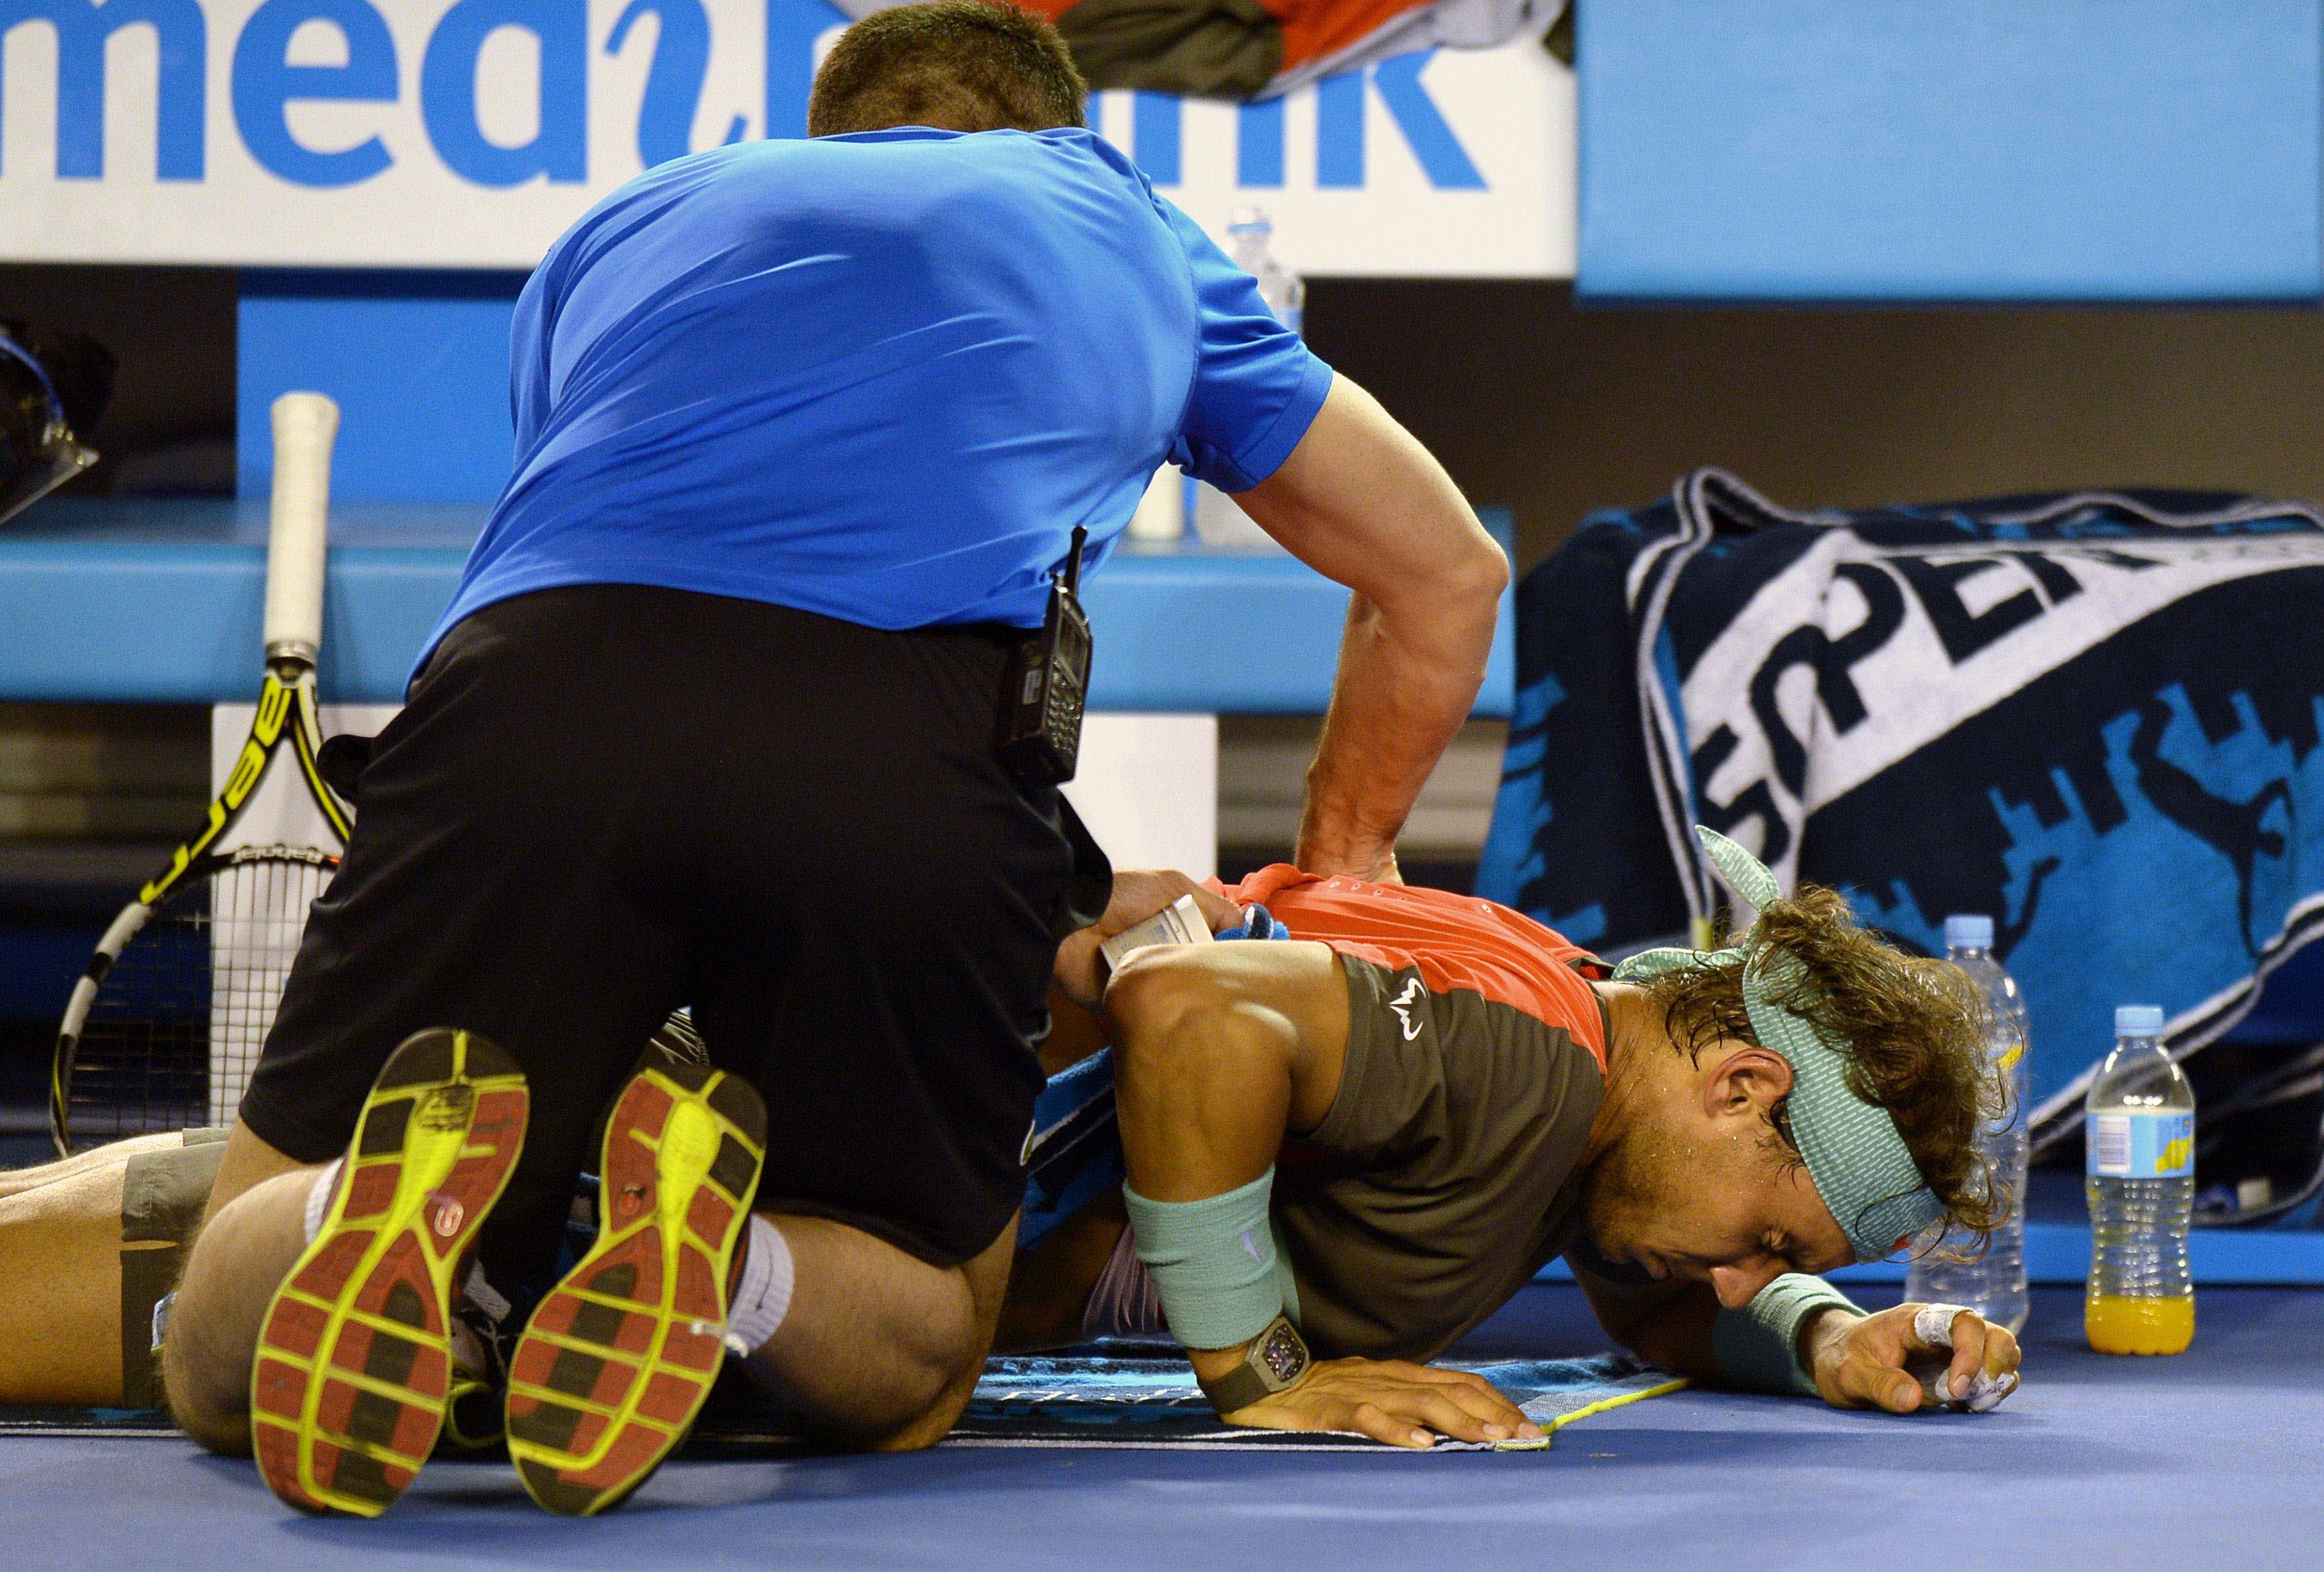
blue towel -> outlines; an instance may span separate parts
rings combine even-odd
[[[1384,1448],[1367,1439],[1342,1433],[1296,1434],[1257,1430],[1223,1425],[1194,1382],[1183,1358],[1110,1355],[991,1359],[953,1439],[1003,1444],[1172,1446],[1257,1449]],[[1446,1365],[1482,1374],[1547,1432],[1605,1409],[1678,1390],[1684,1380],[1618,1354],[1582,1358]],[[1443,1442],[1437,1449],[1486,1450],[1482,1444]],[[1490,1449],[1533,1450],[1546,1445],[1546,1439]]]
[[[1698,822],[1731,835],[1768,861],[1787,888],[1803,878],[1845,889],[1862,917],[1911,947],[1940,954],[1946,915],[1986,914],[2029,1003],[2036,1140],[2071,1133],[2089,1071],[2108,1048],[2117,1003],[2161,1003],[2173,1051],[2192,1051],[2234,1025],[2271,970],[2324,930],[2324,518],[2302,505],[2221,494],[2135,491],[1808,514],[1775,507],[1731,476],[1705,469],[1683,479],[1663,504],[1594,517],[1522,586],[1518,608],[1519,698],[1478,889],[1609,955],[1686,935],[1722,898],[1688,828]]]
[[[1238,926],[1218,932],[1213,936],[1218,941],[1248,940],[1286,940],[1290,938],[1289,928],[1274,917],[1263,905],[1255,904],[1243,909],[1243,923]]]
[[[1027,1148],[1027,1188],[1016,1246],[1019,1252],[1034,1249],[1062,1224],[1102,1195],[1119,1190],[1126,1177],[1115,1108],[1112,1058],[1109,1047],[1051,1078],[1037,1100],[1033,1132]]]

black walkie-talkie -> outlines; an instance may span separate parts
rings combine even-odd
[[[1063,571],[1054,580],[1042,628],[1023,641],[1011,663],[1001,713],[1001,750],[1005,762],[1030,786],[1055,786],[1073,779],[1075,771],[1093,644],[1076,592],[1087,530],[1076,526]]]

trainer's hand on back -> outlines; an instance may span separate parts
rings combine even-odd
[[[1191,895],[1197,901],[1213,933],[1240,924],[1240,911],[1232,902],[1203,888],[1185,874],[1174,870],[1116,870],[1107,910],[1097,923],[1071,935],[1060,946],[1053,970],[1054,981],[1074,1002],[1093,1012],[1100,1009],[1105,985],[1098,947],[1106,940],[1165,909],[1182,896]]]
[[[1945,1339],[1924,1338],[1915,1323],[1926,1305],[1908,1303],[1868,1316],[1857,1317],[1838,1310],[1824,1312],[1806,1329],[1815,1382],[1825,1401],[1839,1407],[1875,1406],[1896,1413],[1914,1412],[1927,1402],[1920,1381],[1906,1366],[1938,1355],[1949,1356],[1941,1388],[1955,1402],[1969,1401],[1979,1374],[1997,1382],[2006,1377],[2014,1391],[2022,1355],[2012,1333],[1965,1309],[1950,1317]]]
[[[1322,1430],[1360,1433],[1388,1444],[1418,1449],[1432,1447],[1440,1436],[1474,1442],[1538,1439],[1544,1432],[1487,1381],[1472,1374],[1402,1362],[1349,1358],[1314,1363],[1299,1381],[1286,1391],[1224,1416],[1231,1424],[1289,1431]]]

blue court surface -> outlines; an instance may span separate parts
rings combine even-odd
[[[2106,1358],[2081,1347],[2078,1292],[2037,1288],[2023,1390],[1994,1415],[1906,1418],[1843,1413],[1811,1402],[1688,1392],[1637,1403],[1567,1427],[1548,1453],[1397,1455],[942,1448],[915,1456],[672,1464],[617,1513],[590,1521],[556,1520],[533,1509],[503,1464],[438,1463],[387,1516],[371,1522],[300,1519],[275,1504],[248,1464],[206,1457],[180,1439],[0,1439],[0,1564],[12,1568],[161,1567],[367,1572],[367,1568],[947,1567],[1072,1569],[1554,1567],[1813,1568],[2314,1568],[2324,1543],[2324,1292],[2216,1287],[2201,1292],[2195,1347],[2176,1359]],[[1460,1350],[1480,1359],[1587,1352],[1604,1344],[1575,1289],[1536,1284]]]

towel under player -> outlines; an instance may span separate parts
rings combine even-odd
[[[816,76],[807,139],[721,148],[653,170],[600,204],[553,247],[519,301],[512,356],[517,469],[360,783],[360,818],[342,870],[313,915],[169,1319],[163,1372],[176,1416],[209,1447],[253,1450],[276,1494],[303,1508],[376,1513],[410,1481],[441,1423],[451,1316],[511,1301],[510,1448],[530,1491],[554,1511],[594,1512],[636,1488],[688,1426],[725,1344],[805,1424],[866,1447],[924,1446],[947,1430],[972,1389],[1003,1296],[1056,943],[1106,906],[1111,871],[1059,797],[1040,733],[1004,750],[1004,706],[1021,697],[1028,630],[1070,620],[1054,581],[1075,549],[1093,572],[1166,458],[1222,487],[1294,553],[1357,592],[1298,852],[1314,872],[1393,878],[1395,831],[1480,685],[1507,565],[1439,466],[1372,401],[1272,320],[1250,280],[1083,123],[1084,87],[1053,30],[1017,11],[952,1],[881,14],[848,32]],[[554,1270],[569,1193],[605,1109],[602,1236],[568,1275]],[[690,1003],[716,1068],[632,1076],[637,1047],[676,1005]]]

